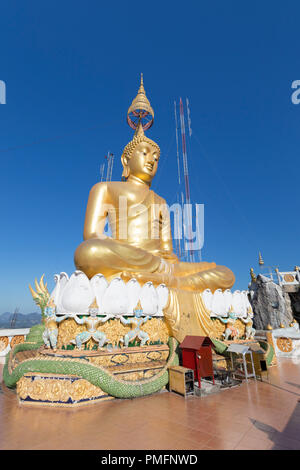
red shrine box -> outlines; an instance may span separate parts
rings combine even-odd
[[[205,336],[186,336],[184,340],[180,345],[182,352],[182,366],[194,370],[194,375],[196,380],[198,380],[199,387],[201,387],[201,377],[212,377],[214,383],[213,365],[212,354],[212,348],[213,344],[209,337]]]

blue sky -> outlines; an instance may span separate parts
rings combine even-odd
[[[133,134],[126,123],[126,112],[137,90],[140,72],[144,73],[145,89],[155,111],[155,123],[148,133],[161,147],[160,167],[152,188],[170,202],[175,202],[177,187],[177,170],[173,102],[181,96],[190,100],[193,135],[188,148],[192,202],[205,203],[205,242],[202,259],[231,267],[237,277],[235,288],[247,288],[250,265],[257,269],[257,254],[260,249],[266,262],[287,271],[299,263],[299,183],[300,105],[291,104],[292,82],[300,78],[299,39],[299,2],[235,1],[146,2],[50,1],[12,1],[2,5],[0,23],[0,77],[7,85],[7,105],[0,105],[1,213],[1,285],[0,312],[11,311],[18,306],[23,313],[37,310],[26,285],[44,273],[51,288],[55,272],[74,272],[73,253],[81,241],[85,211],[89,190],[99,179],[99,168],[108,149],[116,155],[112,179],[119,180],[121,176],[120,155]]]

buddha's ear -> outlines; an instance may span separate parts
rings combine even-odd
[[[130,173],[130,170],[128,166],[127,166],[123,168],[122,179],[124,178],[125,180],[129,177]]]
[[[122,179],[126,179],[128,178],[130,174],[130,170],[128,164],[128,157],[122,155],[121,160],[123,167]]]

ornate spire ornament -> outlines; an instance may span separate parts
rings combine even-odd
[[[129,170],[127,162],[131,157],[132,153],[137,145],[142,142],[150,143],[157,151],[160,156],[160,147],[152,140],[145,136],[144,131],[148,129],[152,126],[154,119],[154,112],[146,96],[143,81],[143,74],[141,74],[141,81],[137,96],[132,102],[127,113],[127,122],[131,128],[135,130],[134,137],[125,147],[121,157],[121,161],[123,166],[122,181],[126,180],[129,176]]]
[[[260,252],[259,253],[259,264],[260,266],[264,265],[264,261]]]
[[[154,112],[146,95],[143,82],[143,74],[141,74],[141,80],[140,85],[137,96],[133,100],[127,112],[127,122],[132,129],[136,130],[138,129],[140,122],[144,130],[149,129],[152,125],[154,121]]]
[[[250,275],[253,282],[256,282],[257,279],[255,273],[254,274],[254,269],[252,268],[250,268]]]

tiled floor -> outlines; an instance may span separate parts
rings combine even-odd
[[[279,365],[270,369],[270,383],[254,382],[204,398],[191,397],[186,400],[177,394],[165,392],[148,397],[131,400],[116,400],[72,410],[52,408],[39,408],[19,405],[15,392],[7,389],[2,382],[0,393],[0,449],[169,449],[300,449],[300,361],[285,359],[280,361]]]

